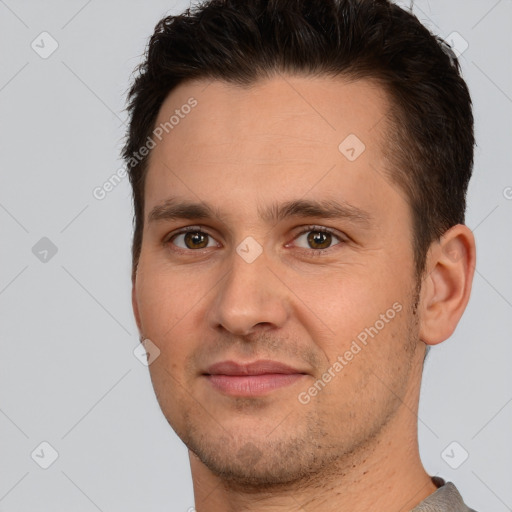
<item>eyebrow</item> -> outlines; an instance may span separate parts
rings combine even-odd
[[[308,200],[300,199],[279,203],[274,203],[263,209],[259,208],[258,213],[263,220],[268,223],[276,223],[287,218],[299,217],[308,218],[317,217],[321,218],[346,219],[362,226],[369,226],[372,218],[368,212],[347,203],[330,200]],[[220,210],[204,202],[192,202],[175,198],[169,198],[152,209],[148,215],[148,223],[167,220],[186,219],[190,220],[209,219],[213,218],[221,220],[225,217]]]
[[[369,213],[359,208],[344,202],[340,202],[333,200],[306,200],[300,199],[279,204],[275,203],[263,211],[259,211],[260,215],[266,222],[275,223],[290,217],[314,217],[340,219],[346,219],[362,225],[369,225],[372,218]]]
[[[197,219],[216,218],[220,218],[221,216],[219,211],[206,203],[183,201],[173,198],[169,198],[160,204],[154,207],[148,215],[148,223],[165,220],[186,219],[192,220]]]

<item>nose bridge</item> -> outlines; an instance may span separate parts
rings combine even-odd
[[[246,239],[230,254],[229,272],[225,279],[220,283],[220,288],[211,310],[211,320],[217,328],[221,327],[235,334],[242,335],[250,333],[259,324],[276,328],[280,327],[285,323],[287,316],[286,294],[283,288],[268,267],[269,261],[261,247],[256,247],[252,241]]]

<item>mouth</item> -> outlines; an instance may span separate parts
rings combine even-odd
[[[225,361],[217,363],[209,367],[203,375],[214,389],[226,395],[245,397],[266,395],[272,391],[291,385],[296,382],[303,379],[308,373],[276,361],[266,360],[259,360],[251,363],[243,364],[237,363],[233,361]]]

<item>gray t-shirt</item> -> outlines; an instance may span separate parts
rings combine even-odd
[[[438,487],[437,491],[436,491],[414,508],[411,512],[477,512],[465,505],[462,498],[454,484],[450,482],[445,483],[445,481],[438,477],[433,477],[433,481]]]

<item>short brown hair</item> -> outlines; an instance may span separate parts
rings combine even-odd
[[[279,72],[307,75],[343,76],[352,79],[373,79],[380,83],[391,99],[389,146],[393,150],[387,152],[392,165],[391,179],[405,191],[411,208],[414,228],[413,244],[417,273],[422,274],[429,245],[452,226],[464,222],[466,190],[472,173],[474,140],[472,107],[468,89],[461,76],[458,60],[446,44],[427,30],[413,14],[386,0],[210,0],[178,15],[165,17],[157,24],[128,95],[129,128],[123,156],[128,165],[134,203],[134,233],[132,249],[133,275],[134,279],[141,249],[144,220],[144,188],[148,157],[132,158],[152,133],[160,107],[169,93],[182,82],[195,79],[215,79],[244,86]]]

